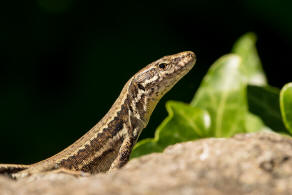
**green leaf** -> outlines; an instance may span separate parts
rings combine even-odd
[[[154,152],[160,152],[169,145],[177,143],[196,139],[209,136],[210,118],[209,114],[205,111],[199,108],[194,108],[187,104],[181,102],[171,101],[166,102],[166,108],[169,114],[169,115],[161,124],[156,130],[154,139],[146,139],[141,141],[137,143],[132,152],[131,158],[133,158],[146,154]]]
[[[282,89],[280,93],[280,101],[281,111],[284,123],[288,131],[292,134],[292,82],[287,84],[282,88]]]
[[[168,101],[166,105],[167,110],[169,114],[169,117],[165,119],[159,127],[158,126],[156,137],[158,137],[157,143],[163,147],[180,142],[192,140],[199,138],[206,137],[209,135],[209,127],[211,126],[210,122],[210,117],[208,113],[202,109],[198,108],[191,107],[190,105],[184,103],[172,101]]]
[[[148,138],[146,139],[144,139],[138,142],[134,147],[130,157],[131,159],[148,154],[156,152],[162,152],[164,148],[160,147],[155,140],[156,139]]]
[[[268,126],[272,129],[279,132],[285,132],[286,130],[282,120],[279,101],[279,93],[280,93],[279,89],[268,86],[263,87],[257,86],[253,86],[249,85],[247,89],[248,101],[249,110],[254,114],[259,116],[267,126]]]
[[[230,54],[222,57],[214,63],[203,80],[194,98],[191,103],[192,106],[208,110],[211,117],[211,134],[217,137],[228,137],[240,132],[245,132],[245,120],[247,116],[246,83],[245,71],[242,68],[241,59],[238,55]]]
[[[253,33],[246,33],[241,37],[237,40],[233,47],[232,52],[241,56],[242,58],[242,63],[245,68],[247,72],[246,74],[248,81],[249,84],[263,86],[267,84],[267,80],[263,70],[261,62],[257,52],[256,45],[256,35]]]
[[[260,131],[266,129],[267,129],[264,124],[262,120],[257,116],[253,114],[248,112],[246,116],[246,120],[245,127],[247,133],[255,132]]]

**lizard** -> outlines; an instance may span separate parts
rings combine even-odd
[[[15,179],[26,177],[34,174],[54,171],[70,173],[79,175],[81,173],[96,174],[102,172],[108,172],[120,168],[128,162],[130,154],[142,131],[146,126],[154,109],[161,98],[185,75],[192,69],[196,61],[196,55],[191,51],[185,51],[173,55],[165,56],[151,63],[132,76],[124,86],[119,96],[105,116],[90,130],[75,142],[60,152],[44,160],[30,165],[12,164],[0,164],[0,174],[5,174]]]

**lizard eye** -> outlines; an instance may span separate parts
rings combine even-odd
[[[165,63],[161,63],[160,65],[159,63],[159,68],[164,70],[166,68],[167,64]]]

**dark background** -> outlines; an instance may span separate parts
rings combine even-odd
[[[143,131],[141,138],[152,137],[155,129],[167,114],[164,105],[170,99],[189,103],[207,69],[218,57],[229,52],[235,40],[244,33],[252,31],[258,35],[258,50],[270,84],[279,88],[291,80],[291,73],[287,69],[291,67],[292,29],[292,13],[291,0],[228,0],[159,1],[114,1],[38,0],[36,1],[0,1],[0,97],[0,163],[31,163],[45,158],[59,151],[73,142],[87,131],[105,114],[119,94],[121,89],[127,80],[142,67],[162,56],[186,50],[191,50],[197,53],[198,60],[195,68],[164,97],[153,114],[148,127]]]

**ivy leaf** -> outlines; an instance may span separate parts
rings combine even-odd
[[[241,56],[243,65],[246,70],[246,74],[248,81],[248,83],[254,85],[263,86],[267,84],[267,80],[264,72],[262,66],[260,59],[257,52],[256,45],[256,35],[253,33],[246,33],[241,37],[237,40],[233,47],[232,52]]]
[[[284,125],[282,120],[279,101],[280,91],[279,89],[269,86],[262,87],[249,85],[247,89],[248,104],[250,112],[260,117],[267,126],[276,131],[281,132],[286,132],[286,129]]]
[[[161,124],[157,129],[155,133],[155,137],[152,139],[146,139],[141,141],[136,144],[131,154],[131,158],[133,158],[146,154],[154,152],[160,152],[169,145],[177,143],[196,139],[208,136],[210,125],[210,118],[209,114],[205,111],[199,108],[194,108],[187,104],[181,102],[171,101],[166,102],[166,108],[169,114],[169,115]]]
[[[131,159],[148,154],[156,152],[161,152],[165,149],[161,147],[157,144],[157,143],[156,139],[151,138],[147,138],[140,141],[135,145],[131,153],[130,159]]]
[[[280,103],[281,111],[284,123],[288,131],[292,134],[292,82],[287,84],[282,88],[282,89],[280,93]]]
[[[246,86],[245,72],[242,68],[241,59],[238,55],[230,54],[222,57],[214,63],[203,80],[194,98],[190,104],[194,107],[198,107],[207,110],[211,117],[211,134],[217,137],[227,137],[239,132],[245,132],[245,121],[247,113]]]
[[[206,137],[209,135],[209,129],[211,125],[210,117],[208,113],[204,110],[199,108],[194,108],[187,104],[179,102],[169,101],[166,105],[167,110],[170,116],[164,120],[157,130],[157,137],[161,139],[156,140],[160,146],[165,147],[169,145],[177,143],[196,139]]]
[[[247,133],[250,133],[259,131],[267,129],[270,129],[266,127],[261,119],[257,116],[249,112],[248,112],[246,116],[245,128]]]

